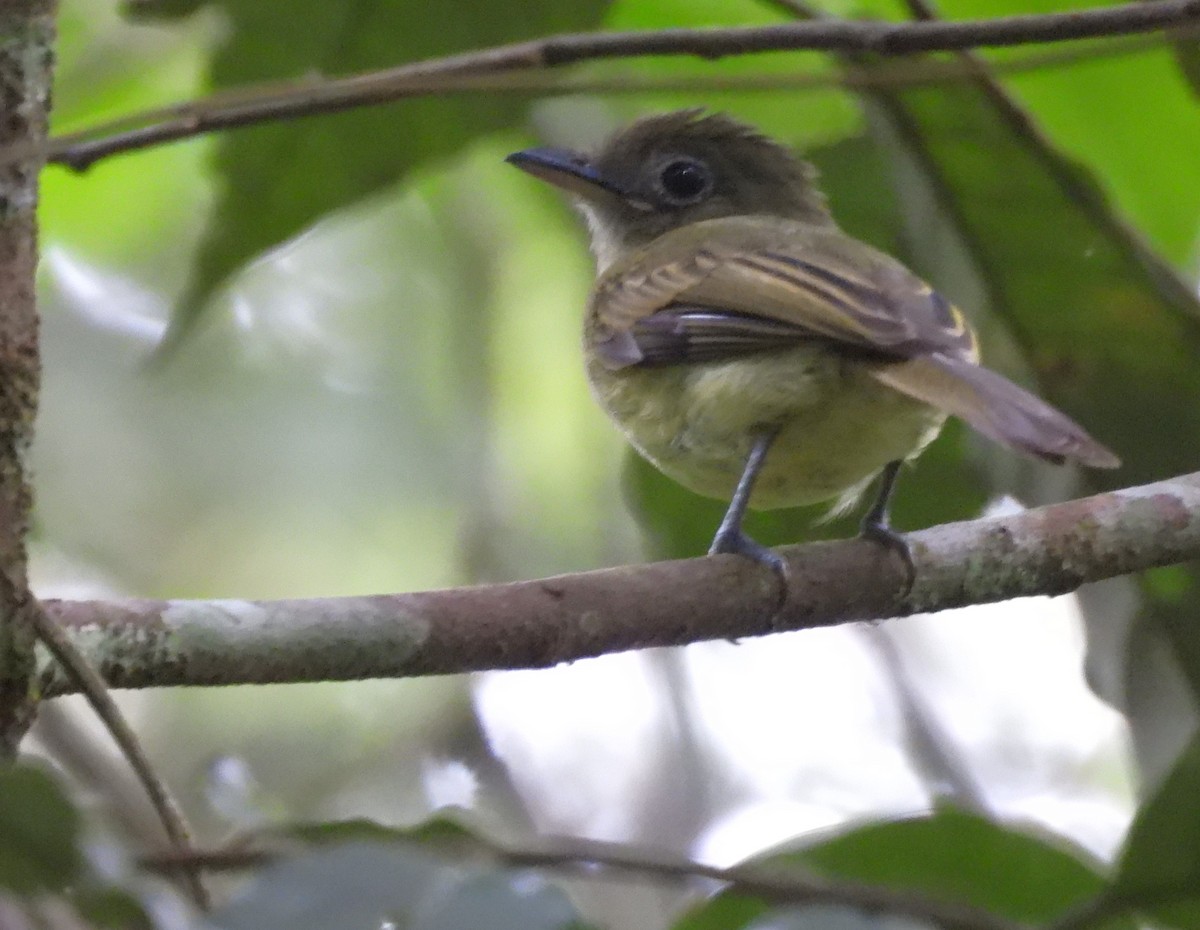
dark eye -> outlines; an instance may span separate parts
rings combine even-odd
[[[676,205],[686,205],[698,202],[711,191],[712,183],[712,176],[708,167],[700,161],[689,158],[675,158],[663,165],[658,174],[658,183],[662,192],[669,201]]]

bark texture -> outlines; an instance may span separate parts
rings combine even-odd
[[[54,3],[43,0],[4,0],[0,5],[0,151],[18,155],[0,161],[0,754],[11,756],[32,719],[35,704],[32,686],[34,635],[27,582],[25,541],[33,497],[25,458],[32,436],[40,376],[35,285],[37,258],[36,216],[37,186],[46,137],[53,61]]]

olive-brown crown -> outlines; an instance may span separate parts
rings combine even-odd
[[[587,204],[595,222],[617,225],[623,240],[647,241],[676,226],[718,217],[762,214],[832,224],[824,197],[815,185],[816,170],[785,146],[725,114],[690,109],[642,118],[615,134],[589,162],[616,197],[599,197]]]

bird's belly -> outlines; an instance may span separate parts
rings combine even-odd
[[[879,383],[860,365],[817,345],[718,363],[607,370],[597,363],[589,365],[589,377],[598,400],[638,451],[667,475],[699,494],[729,500],[741,475],[755,435],[768,428],[778,431],[750,500],[753,508],[768,509],[820,502],[834,498],[853,499],[886,463],[915,455],[938,433],[946,415]]]

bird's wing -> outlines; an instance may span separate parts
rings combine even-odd
[[[873,376],[891,388],[963,419],[983,434],[1006,445],[1053,462],[1072,460],[1091,467],[1116,467],[1120,460],[1068,417],[1000,375],[979,366],[975,337],[960,311],[894,260],[836,233],[791,225],[760,233],[755,225],[748,226],[736,249],[721,246],[721,237],[707,235],[700,222],[659,238],[633,260],[599,280],[591,307],[592,341],[603,362],[612,368],[719,361],[817,340],[836,350],[859,356]]]
[[[707,223],[692,224],[655,241],[634,259],[600,281],[593,296],[592,314],[602,358],[614,368],[637,364],[674,364],[691,361],[713,361],[781,347],[789,342],[820,340],[847,351],[901,359],[932,351],[974,360],[976,352],[974,337],[962,314],[940,295],[893,260],[835,232],[788,224],[761,229],[751,222],[743,235],[735,236],[737,247],[725,246],[734,220],[721,220],[720,235],[705,237]]]

